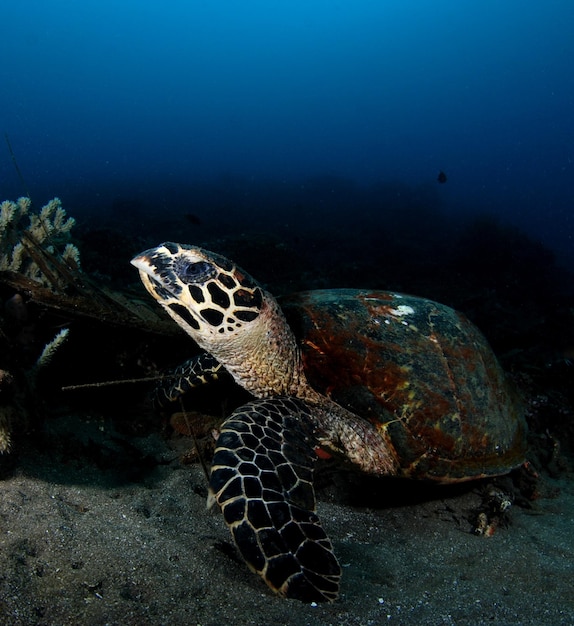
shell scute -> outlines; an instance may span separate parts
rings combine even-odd
[[[400,473],[407,476],[445,481],[461,480],[505,472],[523,462],[526,442],[524,421],[497,360],[481,333],[465,316],[444,305],[426,299],[388,292],[349,290],[320,290],[294,295],[281,302],[289,322],[300,339],[306,376],[315,389],[370,421],[390,438],[400,460]]]

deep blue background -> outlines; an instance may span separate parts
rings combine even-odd
[[[59,195],[70,214],[107,209],[117,195],[164,195],[166,189],[179,189],[177,210],[185,210],[186,184],[197,182],[243,180],[255,186],[269,180],[297,185],[314,176],[327,175],[351,179],[360,185],[391,182],[427,190],[448,214],[488,211],[520,226],[558,252],[561,260],[574,263],[574,1],[486,0],[391,1],[279,0],[216,1],[170,0],[166,2],[139,0],[19,0],[3,3],[0,12],[0,130],[8,134],[30,192],[39,203]],[[24,193],[4,141],[0,146],[0,197],[13,199]],[[267,227],[294,216],[275,214],[270,196]],[[352,219],[361,221],[361,209],[339,205],[334,211],[350,210]],[[445,186],[435,182],[440,168],[449,176]]]

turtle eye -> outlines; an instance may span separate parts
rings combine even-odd
[[[203,283],[217,274],[217,272],[213,265],[205,261],[193,262],[189,262],[184,259],[181,259],[176,263],[175,270],[181,281],[186,284],[194,284]]]

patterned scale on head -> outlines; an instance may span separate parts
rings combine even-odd
[[[243,323],[252,321],[259,315],[262,305],[262,291],[255,281],[225,258],[211,253],[208,257],[200,248],[167,242],[152,251],[139,256],[134,262],[146,287],[178,323],[188,331],[196,340],[203,338],[206,343],[213,334],[229,335],[241,328]],[[154,280],[155,275],[162,281]]]

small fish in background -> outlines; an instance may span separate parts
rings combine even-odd
[[[185,219],[192,224],[198,226],[202,223],[200,218],[196,215],[192,213],[187,213],[183,215]]]
[[[447,177],[445,173],[441,170],[437,178],[438,183],[443,184],[447,182]]]

